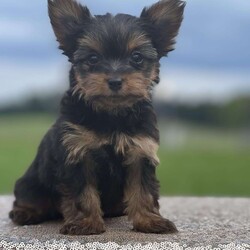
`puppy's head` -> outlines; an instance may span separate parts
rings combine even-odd
[[[151,92],[154,85],[159,82],[159,61],[162,56],[166,56],[169,51],[173,50],[173,46],[183,17],[184,3],[179,0],[162,0],[148,8],[144,8],[139,18],[123,14],[119,14],[115,16],[108,14],[101,16],[92,16],[87,8],[72,0],[48,0],[49,12],[51,23],[60,46],[73,65],[74,76],[75,80],[72,86],[73,93],[86,101],[86,102],[97,110],[115,111],[132,106],[139,100],[151,100]]]

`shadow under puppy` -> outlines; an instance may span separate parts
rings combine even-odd
[[[60,46],[72,64],[70,75],[70,87],[62,99],[60,116],[42,140],[36,157],[26,173],[16,183],[14,192],[16,197],[10,217],[17,224],[24,225],[40,223],[44,221],[63,217],[65,222],[60,232],[64,234],[80,235],[85,234],[98,234],[105,231],[103,216],[118,216],[126,214],[133,223],[133,230],[148,233],[172,233],[177,231],[175,224],[159,215],[159,184],[155,175],[155,170],[159,162],[157,155],[159,140],[156,117],[152,105],[152,89],[159,81],[159,59],[172,50],[183,17],[184,3],[178,0],[162,0],[148,8],[144,8],[139,18],[124,14],[113,16],[111,14],[92,16],[87,8],[72,0],[49,0],[48,4],[51,23]]]

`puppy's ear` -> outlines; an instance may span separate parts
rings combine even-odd
[[[148,8],[144,8],[141,14],[141,18],[143,21],[147,30],[151,37],[154,45],[158,52],[159,57],[166,56],[168,52],[174,49],[173,45],[175,44],[175,37],[177,36],[181,23],[183,19],[183,13],[185,5],[184,1],[176,0],[161,0]]]
[[[70,58],[73,54],[76,48],[77,44],[77,39],[83,28],[83,25],[91,20],[91,15],[87,7],[81,5],[73,0],[48,0],[48,9],[49,15],[54,32],[60,45],[59,48],[63,50],[65,55],[66,55]]]

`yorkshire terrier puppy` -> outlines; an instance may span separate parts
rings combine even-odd
[[[159,81],[159,59],[172,50],[183,18],[184,2],[177,0],[161,0],[148,8],[144,8],[139,18],[125,14],[111,15],[111,14],[92,16],[87,8],[73,0],[48,0],[48,5],[50,20],[61,49],[72,64],[70,75],[70,87],[62,98],[60,116],[42,140],[36,157],[26,173],[16,182],[14,194],[16,199],[9,215],[13,222],[20,225],[35,224],[60,217],[64,217],[64,224],[60,231],[63,234],[80,235],[99,234],[105,231],[105,227],[103,217],[127,215],[132,222],[134,230],[147,233],[170,233],[177,232],[175,225],[170,221],[162,217],[159,212],[159,184],[156,178],[155,171],[159,161],[157,154],[159,143],[159,135],[156,118],[152,105],[152,89]]]

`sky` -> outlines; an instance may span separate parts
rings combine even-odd
[[[250,41],[250,0],[187,0],[184,19],[177,41],[176,50],[170,53],[168,57],[161,60],[161,83],[156,87],[155,97],[165,101],[198,102],[210,101],[219,102],[227,100],[237,95],[250,93],[250,51],[249,47]],[[69,65],[65,56],[61,55],[47,15],[47,0],[37,1],[24,0],[20,1],[12,0],[0,0],[0,105],[5,105],[33,95],[39,95],[62,92],[68,88],[68,73]],[[88,6],[93,14],[102,14],[107,12],[116,13],[127,13],[139,16],[144,6],[148,6],[155,2],[151,0],[105,0],[101,1],[93,0],[79,1]]]

